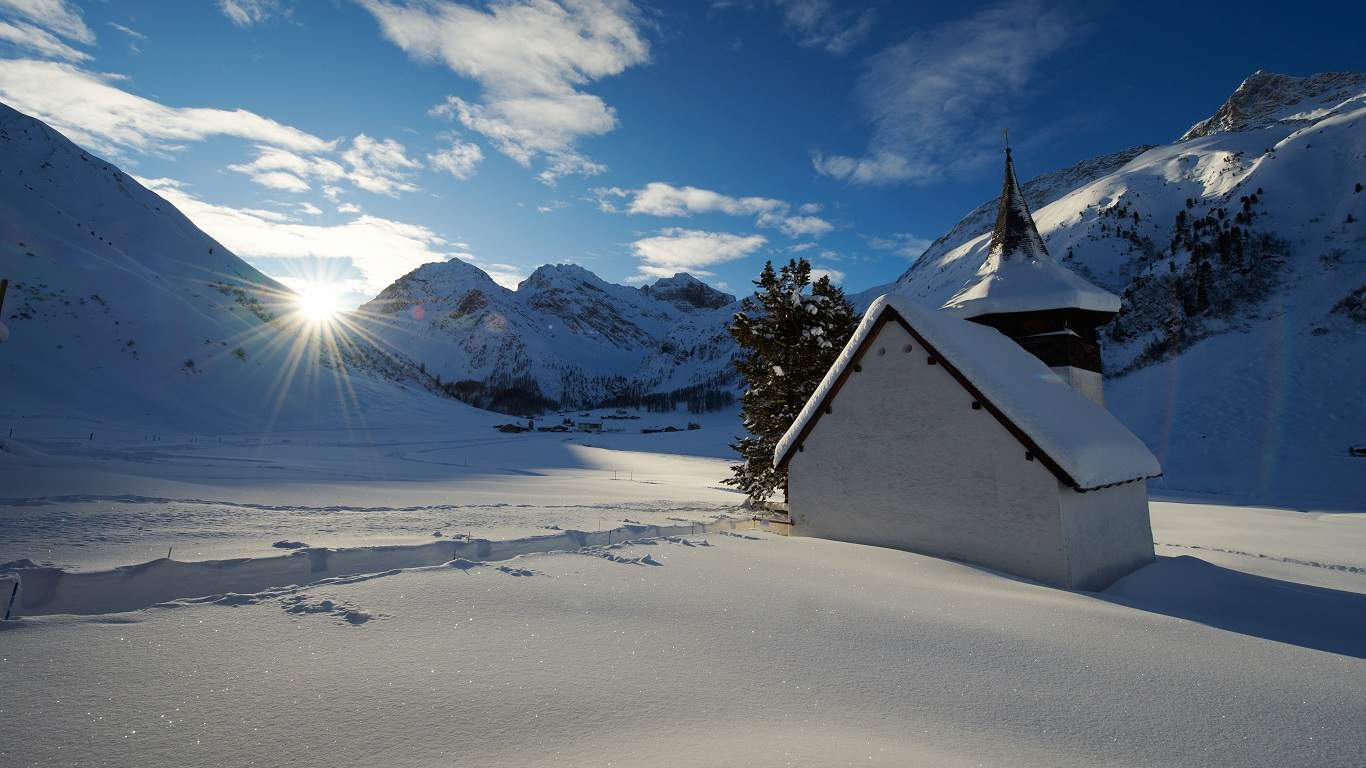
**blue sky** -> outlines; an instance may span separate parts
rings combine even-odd
[[[117,1],[0,0],[0,101],[42,119],[141,178],[240,256],[294,285],[328,282],[353,306],[420,263],[455,256],[469,260],[510,286],[543,263],[575,262],[612,281],[637,283],[682,269],[739,293],[766,260],[802,254],[854,291],[890,281],[932,240],[998,189],[1001,128],[1009,126],[1020,173],[1028,177],[1136,144],[1168,142],[1215,109],[1245,76],[1259,68],[1292,74],[1366,69],[1366,8],[1358,4],[1283,4],[1069,3],[1023,0],[986,4],[787,0],[635,4],[622,0],[323,0]]]

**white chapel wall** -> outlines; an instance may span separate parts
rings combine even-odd
[[[1099,405],[1104,406],[1103,378],[1100,373],[1070,366],[1063,367],[1053,367],[1049,369],[1061,378],[1066,383],[1092,401]]]
[[[1062,545],[1058,482],[1041,461],[1026,461],[1026,449],[987,409],[972,410],[973,397],[940,365],[927,365],[927,352],[895,321],[884,325],[860,362],[862,372],[851,373],[834,401],[832,414],[822,416],[790,462],[789,501],[796,534],[899,548],[974,562],[1053,584],[1066,584],[1067,567]]]
[[[1104,589],[1120,577],[1152,561],[1155,556],[1145,481],[1142,480],[1081,493],[1062,485],[1060,498],[1065,545],[1068,553],[1070,586],[1077,589],[1096,590]]]

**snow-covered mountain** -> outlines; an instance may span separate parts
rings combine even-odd
[[[1172,143],[1106,156],[1027,183],[1025,191],[1049,251],[1080,274],[1123,297],[1122,313],[1104,332],[1108,404],[1163,459],[1167,487],[1264,497],[1339,497],[1345,485],[1366,493],[1366,461],[1348,456],[1349,446],[1366,443],[1366,181],[1366,74],[1332,73],[1300,78],[1258,72],[1246,80],[1217,112]],[[981,206],[931,246],[894,284],[894,289],[937,307],[975,275],[987,254],[995,200]]]
[[[0,277],[11,280],[2,312],[11,336],[0,348],[0,418],[20,436],[40,421],[84,424],[223,431],[311,425],[346,426],[421,403],[420,408],[466,408],[450,400],[431,396],[432,383],[411,361],[378,350],[341,327],[325,337],[293,313],[290,292],[225,249],[163,199],[114,166],[86,152],[38,120],[0,104]]]
[[[424,265],[393,283],[355,314],[371,336],[420,363],[459,397],[484,406],[513,411],[552,402],[568,407],[585,407],[606,402],[639,402],[644,395],[675,392],[680,400],[729,393],[735,376],[730,362],[734,347],[725,328],[733,313],[735,299],[683,273],[639,289],[608,283],[582,267],[566,264],[541,266],[514,290],[500,286],[479,268],[458,260]]]
[[[687,273],[677,273],[669,278],[661,278],[651,285],[642,286],[639,290],[655,299],[666,301],[685,312],[691,312],[718,309],[736,302],[736,297],[713,288]]]

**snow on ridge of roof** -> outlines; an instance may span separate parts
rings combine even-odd
[[[1090,283],[1047,256],[1040,259],[1014,259],[1003,261],[997,258],[994,250],[979,270],[978,277],[945,302],[943,309],[963,317],[975,317],[990,314],[1023,312],[1067,308],[1075,308],[1115,314],[1121,309],[1119,297]]]
[[[775,449],[774,466],[782,465],[812,421],[819,418],[824,403],[887,309],[899,315],[946,363],[959,371],[981,394],[1035,444],[1068,478],[1060,478],[1082,491],[1157,476],[1162,472],[1159,462],[1137,436],[1124,427],[1113,414],[1070,387],[1040,361],[999,331],[919,304],[906,295],[886,294],[873,301],[853,336]]]
[[[1002,189],[988,255],[972,281],[968,283],[942,306],[970,318],[990,314],[1073,308],[1113,313],[1120,310],[1120,299],[1113,294],[1093,285],[1054,260],[1040,235],[1016,176],[1010,151],[1007,147]]]

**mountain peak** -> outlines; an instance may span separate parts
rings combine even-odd
[[[445,261],[424,264],[404,275],[381,291],[375,298],[360,307],[362,311],[383,314],[392,314],[403,311],[413,306],[440,302],[450,298],[463,296],[474,290],[490,294],[507,293],[507,289],[500,286],[480,268],[457,258],[452,258]]]
[[[652,284],[640,288],[641,292],[655,299],[670,303],[683,311],[713,310],[734,302],[736,297],[712,287],[686,272],[677,272],[672,277],[660,278]]]
[[[1184,141],[1220,132],[1242,131],[1264,127],[1279,122],[1305,121],[1318,117],[1323,110],[1330,109],[1343,102],[1362,95],[1366,90],[1366,74],[1351,72],[1331,72],[1302,77],[1271,73],[1259,69],[1243,81],[1225,103],[1210,117],[1195,124],[1179,140]]]

